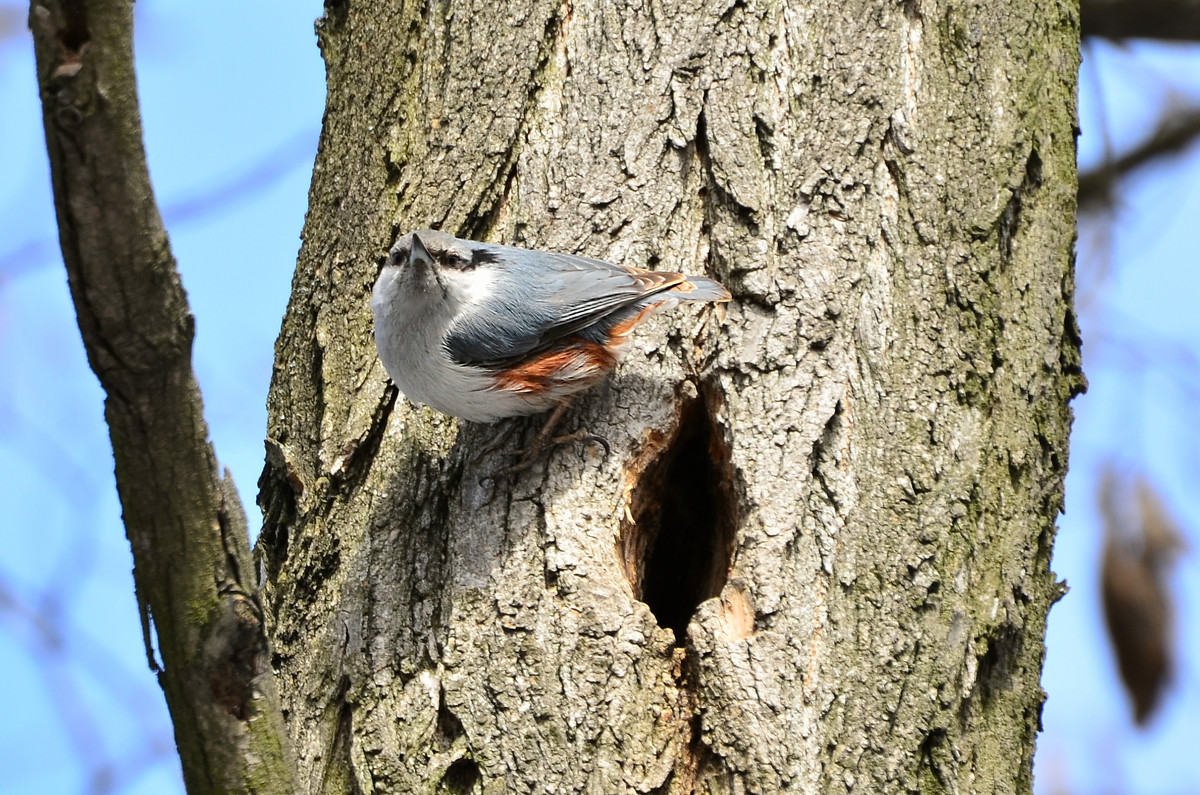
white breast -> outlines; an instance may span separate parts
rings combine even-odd
[[[478,422],[491,422],[504,417],[533,413],[543,408],[512,392],[494,390],[492,377],[484,370],[454,363],[444,347],[443,339],[450,320],[449,312],[452,308],[445,302],[414,302],[411,297],[402,308],[386,297],[393,294],[391,283],[396,277],[396,269],[385,268],[374,288],[371,303],[375,321],[375,334],[378,353],[386,371],[406,398],[429,406],[446,414]]]

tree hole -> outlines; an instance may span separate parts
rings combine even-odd
[[[702,397],[688,401],[683,407],[675,435],[659,442],[639,474],[635,463],[633,476],[639,478],[631,493],[630,513],[632,520],[623,523],[617,551],[636,597],[648,605],[660,626],[673,629],[678,647],[685,644],[687,626],[698,604],[720,594],[728,574],[733,548],[736,522],[729,454]]]
[[[481,779],[481,773],[478,765],[474,760],[463,758],[456,760],[448,767],[441,780],[440,791],[457,795],[466,795],[475,791]]]

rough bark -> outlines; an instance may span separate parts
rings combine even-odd
[[[1029,792],[1047,609],[1062,591],[1048,567],[1067,456],[1068,400],[1083,387],[1071,301],[1075,197],[1074,110],[1080,20],[1074,3],[655,2],[449,1],[389,5],[331,1],[317,31],[328,70],[328,103],[303,243],[269,397],[268,464],[260,481],[273,659],[304,791],[663,792]],[[384,251],[401,232],[428,225],[463,235],[717,276],[736,294],[724,323],[705,311],[682,310],[645,327],[613,381],[578,404],[569,417],[611,441],[607,459],[568,448],[514,481],[487,480],[538,421],[462,424],[397,398],[375,356],[367,296]]]
[[[150,185],[143,146],[132,55],[132,5],[124,0],[67,1],[40,0],[31,5],[30,25],[34,34],[45,129],[63,258],[89,362],[106,392],[105,415],[113,447],[117,485],[134,561],[134,575],[149,664],[157,672],[172,718],[189,792],[292,792],[293,773],[274,684],[267,668],[265,624],[254,586],[246,519],[230,477],[219,473],[191,363],[194,324]]]

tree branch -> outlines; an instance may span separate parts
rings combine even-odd
[[[89,363],[107,393],[106,410],[124,519],[134,558],[134,579],[152,666],[156,666],[150,638],[152,623],[162,664],[158,671],[175,727],[188,792],[292,792],[294,774],[268,658],[262,613],[252,575],[246,520],[229,476],[219,476],[191,363],[194,323],[152,192],[143,147],[132,52],[132,6],[127,0],[36,0],[30,13],[62,253]]]
[[[1083,0],[1080,11],[1083,37],[1093,36],[1112,39],[1145,38],[1176,41],[1200,41],[1200,0]]]
[[[1116,182],[1133,171],[1155,160],[1180,153],[1200,137],[1200,107],[1171,112],[1161,118],[1153,133],[1142,142],[1121,156],[1093,170],[1079,175],[1078,198],[1080,212],[1093,211],[1110,202],[1113,188]]]

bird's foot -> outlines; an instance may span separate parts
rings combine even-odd
[[[515,451],[513,456],[518,459],[515,463],[496,472],[496,476],[517,474],[528,469],[540,460],[544,459],[546,453],[559,445],[580,442],[597,445],[602,448],[606,458],[611,452],[611,448],[607,438],[584,430],[573,433],[550,438],[539,435],[534,441],[529,448]]]

